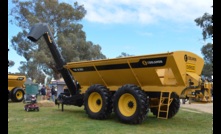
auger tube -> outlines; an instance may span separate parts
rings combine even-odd
[[[57,70],[61,73],[66,84],[70,93],[72,96],[75,95],[79,94],[79,90],[74,82],[72,77],[68,70],[63,67],[66,63],[64,61],[62,56],[58,50],[53,38],[53,37],[49,28],[47,24],[45,23],[36,23],[31,29],[27,37],[29,39],[33,42],[37,42],[43,35],[44,37],[44,38],[50,50],[56,64]]]

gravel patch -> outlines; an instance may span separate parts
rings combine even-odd
[[[193,109],[194,110],[205,112],[213,114],[213,102],[202,103],[198,102],[193,102],[190,104],[187,102],[184,104],[183,105],[181,101],[181,108]]]

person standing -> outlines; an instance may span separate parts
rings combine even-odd
[[[45,85],[43,85],[40,91],[41,91],[41,96],[42,94],[41,100],[45,100],[46,93],[46,89]]]
[[[47,94],[46,92],[47,100],[50,100],[51,96],[51,92],[50,87],[45,88],[47,89]]]
[[[55,86],[55,99],[57,96],[57,86]]]
[[[55,88],[56,87],[52,86],[51,91],[51,96],[53,103],[55,101],[55,97],[56,93]]]

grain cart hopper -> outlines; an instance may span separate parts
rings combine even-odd
[[[25,92],[24,91],[24,84],[26,80],[26,76],[18,75],[14,75],[8,74],[8,100],[11,99],[11,101],[15,102],[19,102],[23,101]]]
[[[58,69],[61,73],[67,85],[70,95],[64,94],[61,93],[58,97],[57,103],[62,103],[81,106],[83,104],[86,112],[90,118],[102,120],[108,118],[110,114],[114,111],[119,120],[124,123],[137,124],[141,123],[146,118],[149,108],[156,117],[165,119],[174,117],[180,108],[180,98],[185,98],[192,93],[193,90],[201,90],[200,76],[204,63],[203,59],[193,53],[185,51],[179,51],[147,55],[110,59],[90,61],[64,63],[60,54],[57,49],[50,31],[47,25],[39,23],[33,26],[28,36],[29,39],[35,42],[43,35],[58,67]],[[78,85],[76,81],[80,83]]]

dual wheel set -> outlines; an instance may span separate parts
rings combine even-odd
[[[143,122],[143,121],[146,117],[149,110],[149,102],[147,98],[147,94],[139,87],[135,85],[131,84],[128,84],[124,85],[118,89],[115,93],[110,92],[105,86],[97,84],[96,84],[89,87],[84,96],[84,107],[86,112],[90,118],[102,120],[102,119],[106,119],[109,117],[113,110],[119,120],[124,123],[133,124],[139,124]],[[178,111],[179,107],[179,98],[177,95],[170,105],[171,109],[169,112],[170,117],[174,116]],[[158,109],[151,109],[155,115]]]

